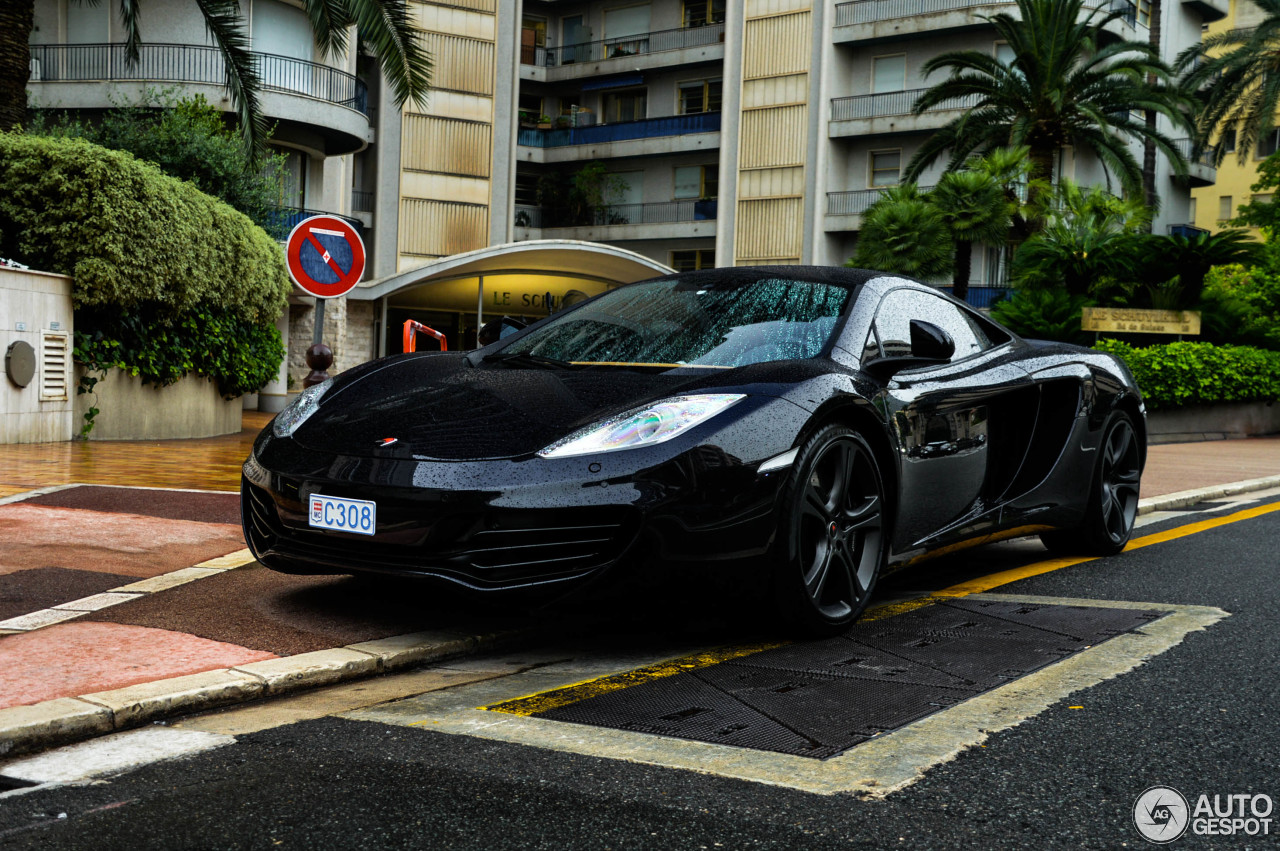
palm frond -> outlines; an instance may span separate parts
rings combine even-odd
[[[263,152],[268,132],[266,121],[260,109],[259,94],[261,82],[243,25],[238,0],[195,0],[205,20],[207,30],[222,54],[225,66],[226,84],[237,113],[242,134],[249,149],[257,156]]]
[[[425,107],[432,73],[432,60],[422,45],[418,34],[412,25],[409,4],[404,0],[343,0],[358,28],[360,38],[381,61],[383,72],[392,90],[396,103],[401,105],[411,101],[420,107]]]

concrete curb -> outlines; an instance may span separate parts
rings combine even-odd
[[[198,673],[97,693],[54,699],[35,704],[0,709],[0,757],[7,757],[120,731],[182,714],[269,697],[274,697],[318,686],[354,680],[501,647],[536,633],[531,627],[471,635],[449,632],[423,632],[358,643],[348,646]]]
[[[1280,475],[1259,478],[1205,487],[1139,500],[1138,514],[1142,515],[1157,511],[1184,508],[1205,501],[1257,491],[1280,487]]]

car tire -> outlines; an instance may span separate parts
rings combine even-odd
[[[1045,546],[1056,553],[1103,556],[1116,554],[1123,550],[1131,537],[1136,519],[1140,486],[1142,453],[1137,433],[1130,415],[1116,410],[1105,425],[1091,482],[1089,498],[1084,519],[1078,527],[1042,533],[1040,537]]]
[[[867,606],[884,561],[887,548],[884,480],[873,450],[861,433],[838,423],[824,426],[801,445],[785,486],[779,522],[780,532],[772,566],[775,597],[785,619],[795,630],[810,636],[834,636],[847,630]]]

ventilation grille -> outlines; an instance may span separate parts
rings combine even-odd
[[[70,367],[69,337],[65,334],[53,332],[42,332],[40,355],[40,401],[64,401],[68,399],[68,390]]]

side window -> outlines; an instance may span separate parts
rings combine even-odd
[[[865,352],[873,352],[874,338],[878,337],[880,355],[884,357],[905,357],[911,354],[909,322],[918,319],[934,324],[950,335],[955,344],[953,362],[967,358],[990,347],[991,343],[980,327],[961,310],[940,297],[926,292],[900,288],[890,292],[881,300]]]

